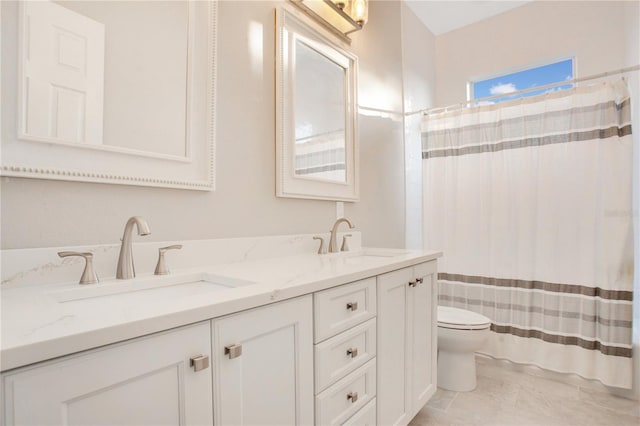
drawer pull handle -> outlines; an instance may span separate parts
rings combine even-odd
[[[193,368],[195,372],[203,370],[208,368],[209,366],[209,356],[203,355],[198,355],[190,358],[190,366],[193,367]]]
[[[350,302],[346,304],[346,306],[347,310],[356,311],[358,308],[358,303],[356,302]]]
[[[242,355],[242,345],[238,345],[234,344],[233,345],[225,346],[225,352],[224,350],[225,355],[228,355],[229,359],[233,359],[238,357]]]
[[[352,357],[353,358],[357,357],[358,355],[358,349],[356,348],[349,348],[346,352],[347,355]]]
[[[352,403],[355,403],[358,399],[358,393],[356,392],[351,392],[347,394],[347,399],[350,399]]]

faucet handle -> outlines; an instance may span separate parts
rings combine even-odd
[[[159,255],[157,264],[155,270],[154,275],[164,275],[169,274],[169,270],[165,261],[165,257],[164,255],[166,251],[171,250],[180,249],[184,246],[180,245],[173,245],[165,247],[159,248]]]
[[[343,252],[350,251],[350,249],[348,245],[347,240],[348,237],[352,237],[352,234],[344,234],[343,237],[341,248],[342,253]]]
[[[80,280],[78,284],[91,284],[98,283],[99,280],[94,270],[92,262],[93,257],[93,253],[89,252],[82,252],[62,251],[57,253],[61,258],[68,257],[83,257],[85,260],[85,267]]]
[[[324,247],[325,243],[325,241],[323,237],[319,236],[314,236],[313,239],[316,240],[320,240],[320,244],[317,253],[320,254],[325,254],[327,253],[327,249]]]

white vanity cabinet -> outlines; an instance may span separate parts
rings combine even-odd
[[[308,295],[242,312],[213,320],[214,354],[213,358],[214,404],[215,425],[289,425],[314,424],[313,375],[313,335],[312,296]]]
[[[211,369],[207,363],[211,348],[210,331],[210,321],[148,336],[21,369],[3,374],[2,379],[3,398],[2,417],[3,425],[199,425],[212,423],[212,396]],[[191,366],[190,358],[198,357],[197,369]]]
[[[344,284],[162,332],[3,372],[1,378],[0,425],[251,425],[260,424],[283,425],[406,425],[436,391],[437,335],[436,306],[437,302],[436,259]]]
[[[171,331],[156,334],[20,369],[2,375],[3,402],[2,425],[197,425],[262,424],[285,425],[314,424],[312,295],[309,295],[249,310]]]
[[[378,352],[377,356],[378,368],[377,422],[382,425],[404,425],[408,423],[436,391],[437,352],[437,286],[436,281],[437,265],[436,261],[431,261],[378,276]]]
[[[314,293],[315,336],[315,357],[316,425],[362,424],[375,421],[376,373],[376,277],[362,280]]]

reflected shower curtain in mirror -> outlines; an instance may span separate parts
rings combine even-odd
[[[439,264],[439,304],[471,310],[489,317],[493,322],[489,342],[482,351],[490,356],[598,380],[609,386],[630,388],[632,383],[632,301],[633,267],[632,200],[632,148],[630,99],[623,81],[613,84],[605,83],[498,104],[459,110],[425,117],[422,124],[425,247],[443,249],[444,255]]]

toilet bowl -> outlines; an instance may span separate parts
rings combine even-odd
[[[481,348],[487,340],[491,323],[490,319],[480,314],[466,310],[450,307],[438,306],[437,312],[438,324],[438,387],[453,391],[470,391],[476,388],[476,365],[474,352]]]

